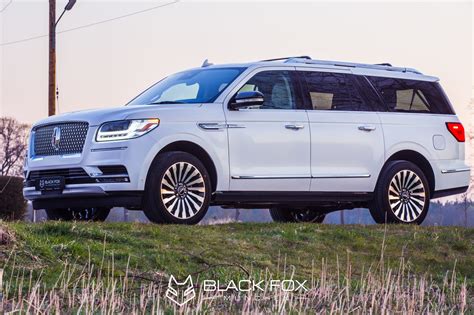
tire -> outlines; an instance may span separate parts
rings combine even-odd
[[[406,161],[393,161],[384,167],[377,184],[374,198],[369,207],[370,212],[374,220],[379,223],[421,224],[425,218],[428,212],[430,200],[430,188],[426,177],[422,170],[413,163]]]
[[[109,208],[97,207],[99,208],[72,208],[50,209],[45,209],[48,219],[48,220],[52,220],[73,221],[71,220],[80,221],[105,221],[105,220],[109,214],[111,209]]]
[[[173,151],[158,155],[150,168],[145,189],[144,202],[144,212],[148,219],[154,223],[175,224],[197,224],[205,215],[208,209],[211,195],[211,184],[208,172],[202,162],[194,156],[185,152]]]
[[[322,223],[325,218],[325,214],[321,214],[315,211],[308,210],[297,210],[285,208],[270,208],[270,214],[274,222],[278,222],[293,223],[299,222],[304,223],[302,222],[309,223]]]

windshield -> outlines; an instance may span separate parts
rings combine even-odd
[[[244,68],[213,68],[211,69],[200,69],[181,72],[170,76],[157,83],[131,101],[128,105],[163,104],[182,104],[209,103],[213,102],[228,85],[241,73],[246,69]]]

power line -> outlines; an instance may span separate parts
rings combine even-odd
[[[15,44],[24,42],[41,38],[48,37],[48,35],[38,35],[40,36],[36,36],[27,38],[20,40],[13,41],[0,44],[0,46],[6,46]]]
[[[124,15],[104,20],[80,26],[67,29],[61,31],[57,31],[58,34],[65,33],[82,29],[87,28],[98,25],[117,20],[125,18],[150,11],[175,4],[181,0],[174,0],[174,1],[159,5],[149,8]],[[44,35],[40,35],[27,38],[19,40],[2,43],[1,42],[0,46],[6,46],[20,43],[37,39],[47,37],[49,36],[46,34]]]
[[[0,11],[0,13],[3,13],[13,1],[14,0],[10,0]]]

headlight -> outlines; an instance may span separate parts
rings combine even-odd
[[[137,138],[151,131],[156,128],[159,124],[160,120],[156,118],[152,119],[126,120],[109,122],[102,124],[99,128],[97,132],[96,139],[97,142],[101,142],[122,140],[126,140],[130,139]]]

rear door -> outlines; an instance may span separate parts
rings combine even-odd
[[[376,180],[384,161],[384,145],[383,132],[378,115],[365,98],[357,81],[349,70],[335,70],[307,68],[301,67],[298,69],[304,91],[310,124],[311,142],[311,191],[370,192],[374,190]]]

